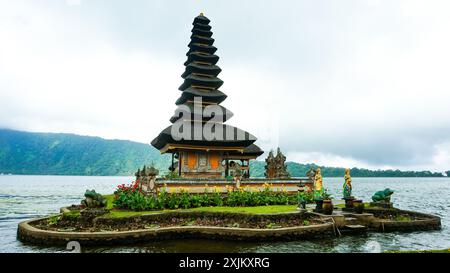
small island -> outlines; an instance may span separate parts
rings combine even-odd
[[[276,154],[271,150],[266,158],[265,178],[251,178],[250,173],[250,162],[265,153],[255,143],[256,137],[241,129],[224,124],[233,114],[219,104],[228,97],[219,89],[224,82],[217,77],[222,69],[217,65],[218,59],[208,18],[201,14],[195,17],[183,76],[184,82],[180,87],[181,95],[176,102],[178,108],[169,121],[173,124],[164,130],[150,143],[162,153],[172,155],[168,175],[161,176],[155,166],[145,166],[136,172],[136,179],[132,183],[119,185],[113,194],[102,195],[93,190],[87,190],[81,203],[62,208],[59,214],[21,222],[18,227],[17,238],[23,242],[41,245],[62,245],[74,240],[84,245],[130,244],[149,241],[191,237],[224,240],[292,240],[334,237],[370,232],[432,230],[441,229],[441,220],[437,216],[411,211],[401,210],[394,207],[391,198],[394,192],[388,188],[374,193],[371,202],[353,197],[350,170],[346,170],[343,180],[342,197],[334,198],[325,190],[320,168],[313,168],[303,177],[291,177],[286,168],[286,158],[278,147]]]
[[[84,245],[110,245],[131,244],[159,240],[182,238],[203,238],[223,240],[311,240],[316,238],[337,237],[365,232],[386,232],[397,231],[408,232],[422,230],[436,230],[441,228],[440,218],[432,215],[394,208],[390,200],[393,191],[387,189],[374,193],[372,202],[365,203],[353,198],[351,203],[345,195],[348,189],[343,191],[343,200],[332,199],[325,191],[319,196],[317,190],[309,191],[309,187],[299,186],[296,192],[277,187],[266,182],[259,189],[247,185],[237,188],[235,182],[226,181],[222,186],[204,184],[204,193],[193,193],[189,190],[198,190],[199,185],[173,188],[159,180],[155,183],[154,191],[145,193],[142,188],[146,178],[139,176],[143,180],[137,180],[130,185],[119,185],[115,193],[111,195],[101,195],[92,190],[86,191],[84,200],[78,205],[61,208],[61,213],[43,218],[26,221],[19,224],[18,237],[23,242],[41,245],[64,245],[71,241],[77,241]],[[154,169],[143,168],[150,174]]]

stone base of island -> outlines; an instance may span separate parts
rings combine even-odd
[[[87,221],[83,221],[79,211],[75,207],[61,208],[62,213],[54,216],[26,221],[19,224],[17,236],[23,242],[40,245],[64,245],[71,241],[77,241],[82,245],[110,245],[133,244],[158,240],[185,238],[202,238],[222,240],[247,240],[251,241],[266,240],[311,240],[319,238],[346,236],[363,232],[385,232],[398,231],[407,232],[421,230],[435,230],[441,228],[441,222],[439,217],[427,214],[396,209],[369,207],[362,213],[343,211],[338,205],[331,215],[313,212],[309,210],[300,210],[293,206],[268,206],[266,207],[244,207],[231,209],[218,207],[181,210],[170,210],[159,212],[139,212],[111,211]],[[270,213],[263,212],[272,210],[276,212]]]
[[[201,238],[223,240],[267,241],[280,240],[312,240],[318,238],[337,237],[368,232],[388,232],[395,231],[408,232],[422,230],[436,230],[441,228],[441,220],[438,216],[394,208],[391,199],[393,191],[388,188],[377,192],[372,196],[372,202],[364,202],[352,196],[352,185],[349,169],[344,177],[343,196],[341,200],[333,199],[323,187],[320,169],[308,171],[308,178],[244,179],[237,175],[231,181],[227,179],[182,179],[164,178],[156,179],[157,171],[153,168],[145,168],[136,174],[136,180],[129,185],[119,185],[113,195],[102,195],[92,190],[87,190],[81,204],[62,208],[59,214],[43,218],[21,222],[18,227],[17,238],[23,242],[40,245],[63,245],[75,240],[82,245],[110,245],[133,244],[159,240],[186,238]]]

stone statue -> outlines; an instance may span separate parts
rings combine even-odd
[[[390,203],[390,199],[392,194],[395,192],[388,188],[386,188],[386,189],[382,191],[378,191],[372,196],[372,200],[375,202],[379,202]]]
[[[284,155],[281,151],[279,147],[277,149],[277,154],[275,158],[275,159],[277,162],[278,163],[284,163],[286,161],[286,157]]]
[[[81,206],[82,204],[85,208],[81,210],[80,211],[81,222],[88,222],[92,223],[93,219],[94,219],[99,216],[106,214],[108,212],[107,205],[107,200],[100,194],[95,192],[95,190],[86,190],[85,195],[84,193],[85,199],[81,201]]]
[[[243,176],[243,175],[242,171],[241,166],[239,163],[232,161],[230,164],[231,175],[233,176],[233,180],[235,181],[235,188],[240,188],[240,183]]]
[[[274,178],[275,174],[275,159],[273,155],[273,151],[271,150],[269,153],[268,157],[265,160],[266,164],[265,167],[265,177],[268,178]]]
[[[314,198],[317,200],[323,199],[322,198],[324,192],[323,185],[323,181],[320,168],[317,168],[315,175],[314,182]]]
[[[307,202],[304,188],[302,187],[301,186],[298,190],[298,209],[305,210],[306,210],[306,204]]]
[[[388,188],[385,189],[381,191],[377,191],[372,197],[373,202],[370,203],[370,206],[386,208],[393,208],[393,204],[391,201],[391,195],[395,192]]]
[[[239,179],[242,175],[241,165],[238,163],[236,161],[233,167],[233,177],[239,177]]]
[[[279,178],[290,178],[290,174],[288,173],[286,163],[285,165],[286,159],[286,158],[279,148],[277,150],[277,154],[275,158],[276,166],[276,172],[277,170],[276,177]]]
[[[285,165],[286,158],[281,151],[279,147],[277,150],[277,154],[274,158],[272,150],[271,152],[270,150],[268,157],[266,159],[266,167],[265,165],[266,172],[265,174],[266,178],[290,178],[290,174],[287,172],[286,163]]]
[[[81,201],[81,204],[87,208],[101,208],[106,207],[107,203],[107,200],[100,194],[95,192],[95,190],[86,190],[85,195],[84,193],[85,199]]]
[[[350,169],[347,168],[345,171],[344,181],[345,180],[343,187],[343,195],[344,199],[348,199],[352,197],[352,180],[350,174]]]
[[[316,180],[315,179],[316,171],[312,166],[309,171],[306,174],[307,177],[312,181]]]

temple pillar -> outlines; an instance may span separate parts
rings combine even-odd
[[[225,177],[228,177],[229,173],[229,161],[227,158],[225,161]]]
[[[247,159],[247,163],[248,169],[247,168],[248,173],[247,174],[247,178],[250,178],[250,166],[249,161],[251,160]]]
[[[182,157],[182,153],[178,152],[177,151],[178,155],[178,176],[181,177],[182,161],[183,160]]]
[[[172,155],[171,158],[171,162],[170,171],[173,172],[175,171],[174,166],[174,153],[170,154]]]

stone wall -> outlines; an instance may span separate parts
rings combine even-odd
[[[403,210],[397,209],[369,208],[364,210],[367,212],[373,213],[376,219],[370,222],[370,228],[383,232],[403,231],[404,232],[418,231],[435,230],[441,230],[441,221],[439,217],[433,215],[412,211]],[[411,221],[401,221],[389,219],[388,220],[389,216],[398,217],[396,216],[404,216],[411,217]]]
[[[285,191],[289,193],[297,193],[300,186],[301,187],[305,187],[307,191],[312,191],[313,186],[313,182],[305,178],[283,179],[263,179],[265,178],[257,179],[241,179],[238,186],[234,180],[218,179],[190,179],[186,178],[182,179],[166,179],[158,178],[156,181],[156,185],[157,191],[163,187],[170,191],[174,191],[182,189],[192,193],[204,193],[205,190],[211,192],[218,191],[224,193],[228,192],[228,188],[241,187],[256,190],[261,190],[268,186],[274,191]]]
[[[133,244],[158,240],[189,238],[200,238],[224,240],[269,241],[278,240],[308,239],[329,237],[334,236],[334,228],[332,223],[326,223],[308,226],[299,226],[271,229],[238,228],[232,227],[200,226],[179,226],[165,227],[154,229],[145,229],[125,231],[79,232],[61,232],[37,229],[33,227],[33,223],[42,219],[24,221],[19,224],[17,235],[18,239],[23,242],[41,245],[64,245],[71,241],[78,241],[82,246],[97,245]],[[188,215],[176,214],[157,215],[118,219],[96,219],[97,225],[106,225],[127,224],[130,220],[135,221],[166,220],[176,215],[181,218]],[[268,217],[264,220],[270,219],[280,221],[284,217],[309,217],[302,214],[296,213],[285,214],[247,215],[247,221],[255,221],[260,217]],[[243,220],[243,214],[232,215],[228,213],[223,213],[222,217],[236,217],[236,219]],[[200,213],[199,215],[205,215],[205,213]],[[196,215],[191,213],[190,216]],[[221,217],[216,215],[213,217]]]

